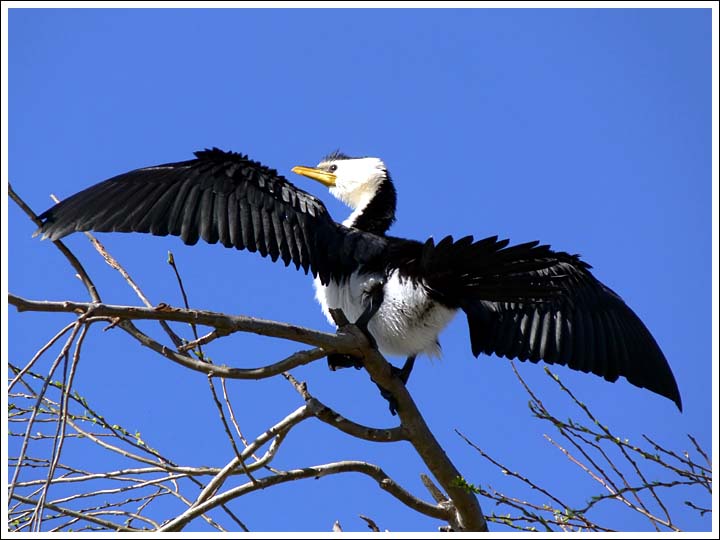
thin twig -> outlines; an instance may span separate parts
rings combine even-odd
[[[78,332],[81,325],[79,320],[75,325],[63,348],[52,365],[48,374],[44,379],[44,383],[42,388],[38,394],[37,399],[27,426],[16,467],[9,487],[8,500],[12,499],[15,487],[26,453],[29,442],[29,436],[39,409],[39,406],[46,391],[50,383],[51,379],[61,360],[65,355]]]
[[[631,465],[642,482],[646,485],[650,485],[636,462],[627,452],[619,437],[615,437],[606,426],[598,421],[586,405],[577,398],[568,387],[564,385],[558,376],[554,374],[545,366],[545,371],[558,385],[562,390],[570,396],[573,401],[595,424],[599,426],[612,441],[616,443],[623,456]],[[660,523],[665,524],[670,528],[675,530],[675,528],[671,523],[670,515],[667,509],[652,487],[650,487],[649,491],[666,516],[666,520],[662,520],[652,515],[645,506],[638,496],[637,499],[641,507],[636,507],[639,512],[649,518],[657,530],[655,519]],[[626,486],[630,484],[625,482]]]
[[[519,473],[511,470],[490,456],[457,429],[455,431],[464,441],[478,452],[481,456],[500,469],[505,474],[521,481],[533,489],[541,493],[551,500],[561,508],[566,509],[572,508],[557,497]]]
[[[283,372],[315,361],[326,356],[327,352],[320,348],[296,352],[278,362],[257,368],[233,368],[222,365],[205,363],[189,356],[180,354],[166,348],[142,332],[129,321],[123,321],[118,325],[135,338],[143,345],[159,353],[174,362],[198,372],[223,378],[234,379],[261,379],[275,376]]]
[[[251,481],[255,481],[242,458],[226,419],[223,407],[219,399],[214,384],[212,374],[208,374],[208,383],[212,399],[218,411],[225,433],[236,456],[240,459],[240,463],[245,473]],[[182,296],[185,309],[190,309],[188,298],[181,276],[173,255],[171,251],[168,251],[168,264],[172,267]],[[197,327],[192,321],[190,324],[198,350],[196,354],[201,361],[211,364],[213,363],[210,358],[206,358],[202,350],[202,346],[199,342]],[[227,394],[223,394],[228,405]]]
[[[604,470],[574,438],[578,438],[591,447],[596,449],[622,481],[627,488],[629,483],[621,471],[617,467],[614,462],[600,446],[589,441],[574,431],[571,424],[565,428],[566,424],[554,417],[531,390],[520,374],[516,367],[515,362],[510,362],[515,375],[532,399],[530,409],[536,417],[549,421],[558,428],[561,433],[603,477],[601,479],[569,455],[565,449],[557,445],[570,458],[607,489],[612,492],[618,492],[620,489],[611,477]],[[642,509],[649,513],[638,493],[634,493],[633,495]],[[545,368],[546,373],[555,379],[555,375]],[[651,520],[651,522],[657,531],[659,531],[657,524]],[[575,399],[576,405],[581,405]],[[555,442],[549,439],[554,444]]]
[[[85,286],[93,302],[100,303],[101,299],[96,287],[80,262],[60,240],[52,242],[63,254],[71,265],[76,271],[78,276]],[[12,185],[8,181],[8,194],[13,200],[30,218],[38,227],[42,226],[42,222],[34,212],[13,189]]]
[[[226,435],[230,443],[235,455],[238,459],[241,466],[244,472],[251,481],[255,482],[255,480],[241,455],[228,424],[223,409],[222,405],[217,395],[213,382],[213,377],[210,373],[208,376],[208,382],[210,386],[212,398],[217,410],[219,411],[219,415]]]
[[[112,426],[103,418],[95,413],[82,398],[77,397],[70,393],[69,396],[72,400],[77,402],[91,414],[93,423],[97,423],[109,430],[123,441],[145,451],[157,456],[162,460],[160,463],[148,460],[152,466],[141,470],[149,472],[173,472],[187,476],[189,480],[197,484],[201,489],[205,486],[192,476],[209,475],[213,475],[219,473],[219,469],[206,468],[202,467],[179,467],[166,458],[162,458],[154,451],[144,446],[140,445],[135,441],[126,439],[123,433],[128,433],[119,426]],[[94,435],[81,429],[76,423],[72,421],[73,415],[69,415],[71,419],[68,423],[84,438],[95,442],[109,449],[131,458],[137,457],[117,447],[103,443]],[[224,504],[223,503],[220,507],[237,525],[241,529],[247,533],[248,529],[242,521]],[[28,375],[45,382],[46,378],[29,371]],[[38,394],[22,379],[21,383],[26,386],[34,397]],[[42,400],[52,406],[57,406],[45,396]],[[73,478],[65,478],[61,477],[53,481],[73,481]],[[131,469],[118,472],[117,474],[122,474],[137,471]],[[95,478],[102,478],[107,477],[106,474],[91,475]],[[15,373],[20,372],[17,367],[11,365],[9,366]],[[52,385],[57,386],[62,390],[62,386],[58,383],[51,383]],[[89,417],[81,417],[80,420],[84,421],[88,421]],[[173,476],[167,478],[172,482],[174,482]],[[76,469],[70,469],[85,474],[88,474]],[[268,461],[272,456],[264,456]],[[176,494],[177,490],[170,492]],[[96,319],[88,318],[88,321]],[[37,411],[36,407],[31,410]],[[41,483],[41,481],[30,483]],[[54,414],[59,414],[57,410]],[[38,488],[38,492],[43,488]],[[208,519],[205,515],[204,519]]]
[[[375,521],[368,517],[361,514],[357,517],[359,517],[364,520],[367,524],[369,529],[374,532],[381,532],[380,528],[379,528],[375,522]]]
[[[230,416],[231,421],[240,439],[245,446],[248,445],[247,441],[244,436],[235,417],[234,410],[228,396],[226,385],[226,381],[224,378],[220,378],[223,395],[225,401],[228,407],[228,411]]]
[[[77,339],[71,365],[69,374],[67,374],[67,355],[65,355],[65,366],[62,383],[63,387],[63,391],[61,395],[61,407],[56,434],[54,441],[51,462],[48,471],[46,481],[38,501],[35,514],[36,526],[36,531],[40,531],[44,504],[46,500],[51,481],[54,475],[62,450],[64,444],[67,421],[69,396],[79,360],[81,348],[90,325],[85,324]]]
[[[172,267],[182,295],[184,305],[186,309],[190,309],[188,298],[184,287],[183,282],[175,262],[174,257],[171,251],[168,251],[167,263]],[[199,339],[196,324],[190,321],[191,328],[196,341]],[[199,358],[204,359],[201,345],[198,343]]]
[[[426,503],[413,496],[392,480],[380,467],[366,462],[356,461],[344,461],[286,471],[281,475],[276,475],[260,479],[254,484],[250,482],[216,495],[202,503],[189,509],[159,529],[160,532],[176,532],[180,531],[197,516],[210,510],[222,502],[226,502],[248,493],[283,483],[309,478],[320,478],[331,475],[350,472],[358,472],[369,476],[375,479],[380,487],[411,508],[425,515],[446,521],[451,519],[448,509]]]
[[[202,346],[207,344],[215,340],[228,335],[227,331],[216,329],[192,341],[186,342],[177,348],[178,352],[186,352],[196,348],[200,349]]]
[[[690,439],[694,446],[696,450],[706,461],[708,465],[708,469],[704,469],[709,473],[712,466],[709,456],[704,452],[695,438],[691,434],[687,434],[688,438]]]
[[[9,383],[7,391],[9,393],[15,385],[34,365],[40,357],[66,333],[76,325],[76,321],[68,324],[62,329],[42,347],[37,352],[29,362],[20,370],[16,374],[12,381]]]
[[[89,232],[85,231],[84,234],[89,239],[96,250],[103,258],[109,266],[119,272],[123,278],[133,290],[146,307],[152,308],[153,305],[134,280],[119,262],[109,252],[105,247],[94,235]],[[170,338],[176,348],[182,345],[183,341],[170,327],[166,321],[158,321],[163,329]]]
[[[115,523],[92,516],[66,508],[58,507],[51,503],[46,503],[46,507],[63,514],[100,525],[107,529],[120,532],[131,532],[139,530],[137,529],[118,525]],[[17,500],[29,505],[36,506],[38,501],[21,496],[17,494],[13,494],[12,499]]]
[[[302,406],[259,436],[249,445],[245,449],[241,454],[233,459],[209,482],[198,496],[192,507],[197,507],[213,496],[216,491],[220,488],[227,478],[237,467],[241,463],[269,440],[289,430],[296,425],[312,416],[306,406]],[[258,480],[252,479],[252,484],[258,484]]]

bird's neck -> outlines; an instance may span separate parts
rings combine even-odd
[[[384,181],[379,184],[377,191],[365,200],[361,200],[360,204],[356,207],[352,213],[343,223],[346,226],[351,227],[378,235],[384,235],[395,220],[396,202],[396,191],[392,182],[388,176]]]

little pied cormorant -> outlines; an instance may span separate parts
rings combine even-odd
[[[382,353],[409,358],[399,374],[405,382],[417,354],[439,355],[438,336],[459,309],[466,313],[473,356],[484,354],[564,365],[614,382],[621,375],[631,383],[671,399],[682,410],[678,387],[666,358],[645,325],[617,294],[597,280],[579,257],[532,242],[508,247],[508,241],[492,237],[477,241],[470,237],[421,242],[386,235],[395,218],[396,191],[383,161],[375,157],[352,158],[335,151],[314,167],[297,166],[292,171],[328,185],[331,193],[354,210],[342,224],[334,222],[321,201],[297,187],[271,169],[240,154],[213,149],[195,152],[196,159],[138,169],[101,182],[64,200],[41,215],[42,225],[36,232],[55,241],[74,231],[133,232],[178,236],[190,246],[199,239],[262,254],[315,276],[316,296],[331,323],[329,309],[341,308],[350,321],[359,322]],[[357,365],[351,360],[334,357],[334,365]]]

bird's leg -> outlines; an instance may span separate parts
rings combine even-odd
[[[406,386],[411,373],[414,367],[416,355],[412,355],[407,358],[402,368],[398,370],[393,365],[393,374],[399,377]]]
[[[391,364],[391,369],[393,376],[398,377],[406,386],[410,374],[414,366],[416,355],[412,355],[407,358],[402,368],[398,368]],[[381,394],[388,402],[390,412],[394,416],[397,414],[398,406],[397,400],[395,398],[390,392],[377,383],[376,382]]]
[[[373,348],[377,348],[377,344],[374,338],[369,331],[368,325],[373,316],[377,313],[384,299],[384,280],[372,278],[370,278],[365,285],[365,290],[363,294],[366,305],[365,309],[358,319],[354,323],[365,335]]]
[[[364,294],[366,301],[366,306],[363,312],[354,323],[365,335],[372,347],[377,348],[377,343],[368,328],[369,322],[378,311],[384,299],[384,281],[372,278],[367,282]],[[348,354],[331,354],[327,357],[329,369],[334,370],[345,367],[354,367],[358,369],[363,367],[362,359]],[[416,355],[412,355],[407,358],[402,368],[398,368],[391,364],[391,371],[393,376],[398,378],[406,385],[414,366]],[[393,416],[397,415],[398,407],[397,399],[386,389],[376,382],[382,396],[388,401],[390,411]]]
[[[373,348],[377,348],[377,344],[374,338],[370,333],[368,329],[369,322],[379,309],[384,298],[384,281],[373,278],[369,278],[364,293],[367,304],[363,312],[359,317],[354,324],[363,332]],[[335,353],[327,356],[328,367],[334,371],[340,368],[346,368],[353,367],[360,370],[363,367],[362,358],[351,356],[353,355]]]

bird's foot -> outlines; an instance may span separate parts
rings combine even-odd
[[[329,369],[333,371],[343,368],[349,368],[353,367],[360,370],[363,366],[362,357],[357,357],[347,354],[334,353],[327,356],[327,361]]]
[[[399,405],[395,397],[387,390],[380,385],[381,384],[376,383],[376,384],[382,396],[388,403],[390,414],[396,417]]]
[[[407,358],[405,363],[401,369],[391,364],[391,368],[392,376],[401,380],[404,385],[406,385],[413,368],[416,356],[411,356]],[[396,415],[399,407],[396,398],[386,389],[379,384],[376,383],[383,398],[385,398],[388,402],[390,413],[394,416]]]

